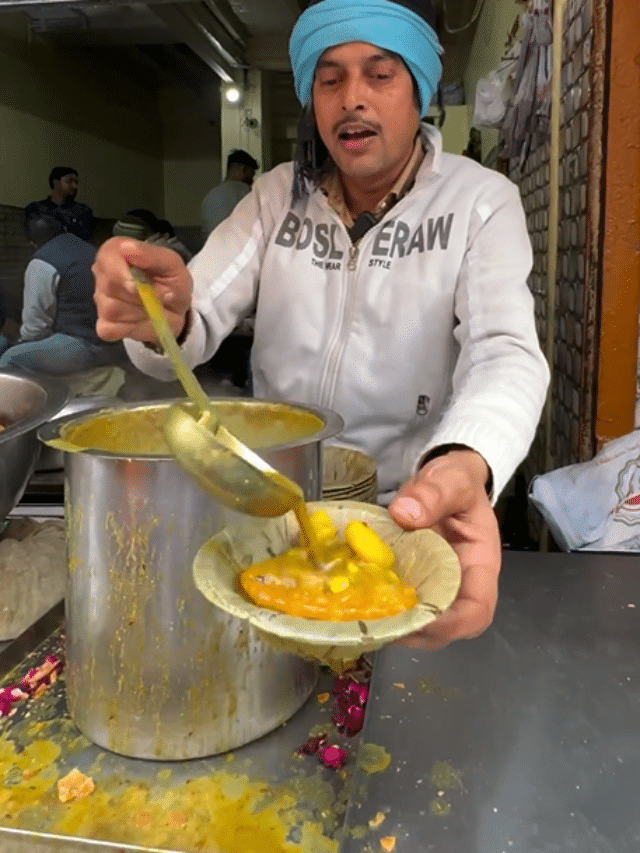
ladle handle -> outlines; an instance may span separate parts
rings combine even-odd
[[[137,287],[140,298],[153,326],[155,332],[166,354],[170,360],[187,396],[196,406],[199,412],[209,414],[211,410],[208,397],[185,361],[179,346],[165,316],[163,307],[153,286],[149,281],[145,272],[136,267],[131,266],[131,273]]]

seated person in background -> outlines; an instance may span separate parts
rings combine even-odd
[[[210,190],[203,200],[201,206],[201,227],[203,235],[206,239],[214,228],[229,216],[238,202],[250,192],[254,176],[259,167],[257,161],[248,152],[238,149],[231,152],[227,159],[227,170],[225,180]]]
[[[158,219],[152,211],[144,208],[137,208],[126,211],[126,217],[133,217],[145,223],[149,229],[151,233],[158,233]]]
[[[166,246],[177,252],[186,264],[193,257],[192,252],[177,238],[174,228],[168,220],[164,219],[159,219],[150,211],[146,209],[134,209],[127,212],[127,221],[132,217],[143,222],[149,231],[148,237],[138,237],[154,244]],[[118,223],[117,222],[113,232],[116,236]]]
[[[52,169],[49,176],[49,185],[52,193],[47,198],[29,203],[25,209],[24,219],[26,231],[27,223],[33,218],[44,215],[53,216],[61,222],[65,230],[85,240],[90,240],[93,235],[94,226],[92,209],[87,205],[75,200],[78,189],[78,171],[71,167],[58,166]]]
[[[147,239],[148,242],[166,246],[177,252],[186,264],[193,256],[192,252],[177,238],[174,228],[168,220],[163,219],[157,220],[157,232]]]
[[[210,360],[212,368],[228,375],[233,385],[252,394],[252,384],[250,360],[253,335],[254,315],[252,314],[241,321],[230,336],[224,341]],[[174,248],[171,241],[165,239],[173,230],[167,220],[157,220],[150,211],[143,209],[135,209],[128,212],[126,216],[120,217],[113,227],[113,235],[117,237],[128,237],[156,245],[168,246]],[[186,256],[178,251],[185,262],[191,258],[191,253]]]
[[[128,236],[138,240],[145,241],[156,233],[155,226],[155,216],[153,225],[149,224],[147,219],[139,216],[137,212],[129,212],[125,215],[120,217],[113,226],[112,230],[113,236]]]
[[[127,358],[121,343],[107,343],[98,337],[95,330],[97,315],[93,299],[94,281],[91,269],[96,253],[96,247],[73,234],[65,232],[59,219],[52,216],[39,216],[27,222],[28,237],[36,249],[25,271],[23,308],[19,342],[8,348],[0,358],[0,368],[15,367],[53,375],[66,375],[98,367],[127,363]]]

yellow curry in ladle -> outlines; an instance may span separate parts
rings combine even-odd
[[[393,550],[364,522],[352,521],[347,524],[342,538],[327,513],[321,510],[308,517],[302,503],[295,508],[302,532],[300,545],[280,555],[253,565],[240,574],[239,583],[245,594],[257,605],[292,615],[313,619],[339,621],[375,619],[398,614],[415,606],[417,599],[415,590],[404,583],[393,569],[395,558]]]

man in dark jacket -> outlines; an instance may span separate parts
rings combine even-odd
[[[93,234],[94,226],[92,209],[88,205],[75,201],[78,189],[78,171],[72,167],[58,166],[52,169],[49,176],[49,185],[51,189],[51,193],[47,198],[29,203],[25,209],[25,230],[27,224],[31,219],[44,215],[52,216],[61,222],[65,230],[85,240],[90,240]]]
[[[91,269],[96,253],[96,247],[73,234],[66,232],[58,219],[51,216],[43,216],[29,220],[27,224],[28,236],[36,250],[26,269],[20,342],[8,349],[0,358],[0,368],[11,367],[23,368],[52,375],[65,375],[93,368],[123,363],[126,359],[122,344],[107,343],[98,338],[95,329],[97,315],[93,299],[94,281]]]

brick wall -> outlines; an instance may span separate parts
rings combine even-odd
[[[11,314],[15,319],[19,319],[22,305],[23,276],[24,270],[32,253],[33,249],[25,238],[23,227],[23,209],[4,205],[0,205],[0,284]]]
[[[550,392],[550,439],[547,443],[547,417],[544,413],[530,452],[521,469],[526,484],[536,474],[592,458],[595,451],[594,402],[594,366],[596,357],[600,198],[602,182],[602,156],[605,50],[605,0],[569,0],[564,9],[561,90],[558,244],[554,316],[552,381]],[[519,185],[533,247],[534,263],[530,283],[534,298],[536,323],[541,343],[545,346],[548,330],[548,287],[547,280],[549,209],[550,151],[549,139],[537,138],[533,142],[523,167],[514,161],[510,162],[509,176]],[[543,529],[540,516],[529,507],[528,516],[529,534],[540,542]]]
[[[561,88],[561,131],[558,244],[551,398],[551,469],[591,458],[593,454],[592,379],[596,340],[596,288],[597,260],[591,247],[595,238],[591,224],[596,210],[600,171],[595,152],[602,138],[594,92],[599,83],[594,78],[594,7],[602,0],[572,0],[566,5],[563,26],[563,54]],[[539,139],[534,142],[522,170],[513,162],[511,176],[520,188],[534,251],[534,264],[530,285],[534,295],[537,329],[542,342],[546,340],[548,330],[547,269],[550,156],[548,139]],[[543,420],[525,466],[527,478],[547,469],[545,425]]]

